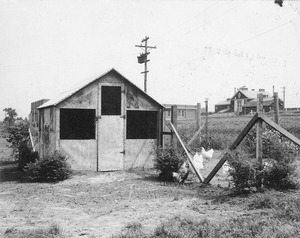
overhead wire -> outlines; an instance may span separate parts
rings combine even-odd
[[[247,42],[249,41],[257,38],[268,33],[280,28],[290,23],[300,19],[300,17],[296,17],[298,18],[295,18],[278,26],[272,28],[261,33],[255,35],[242,41],[235,43],[229,46],[227,46],[227,48],[231,48],[231,47],[246,43]]]
[[[155,38],[160,39],[164,36],[177,29],[181,27],[185,24],[198,17],[211,8],[220,3],[220,1],[215,1],[214,3],[203,10],[190,18],[189,19],[182,22],[173,27],[166,32],[162,34]]]

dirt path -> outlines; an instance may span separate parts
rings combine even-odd
[[[12,157],[7,149],[5,140],[0,137],[0,237],[8,228],[25,229],[47,227],[51,224],[57,224],[63,228],[65,234],[69,237],[107,237],[120,232],[125,225],[131,222],[138,222],[142,224],[146,231],[150,231],[163,221],[174,216],[187,216],[199,219],[206,218],[218,220],[244,214],[243,201],[235,200],[231,202],[216,202],[217,198],[221,199],[226,190],[221,186],[228,184],[221,175],[214,179],[215,186],[200,187],[194,177],[184,187],[178,187],[173,184],[163,185],[157,181],[157,175],[154,170],[98,173],[94,172],[78,172],[70,179],[56,184],[20,182],[23,174],[16,172]]]

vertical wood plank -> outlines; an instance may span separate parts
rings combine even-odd
[[[278,96],[278,92],[274,92],[274,117],[275,123],[279,124],[279,107]]]
[[[208,99],[205,99],[205,109],[206,113],[205,128],[205,135],[207,139],[208,137]]]
[[[257,103],[257,112],[259,116],[259,118],[257,122],[256,129],[256,158],[258,162],[262,165],[262,130],[263,130],[262,126],[263,120],[262,122],[261,118],[260,118],[263,112],[263,96],[262,94],[258,94],[257,97],[258,98]]]
[[[173,105],[172,107],[171,105],[171,122],[175,128],[176,130],[178,125],[177,119],[178,115],[177,109],[177,105]],[[171,142],[174,148],[177,148],[177,140],[176,135],[175,137],[173,132],[171,135]]]
[[[158,113],[157,124],[158,131],[157,132],[157,146],[163,146],[163,132],[162,134],[163,130],[163,109],[159,109]]]
[[[198,131],[201,125],[201,104],[199,103],[197,103],[196,116],[197,129]]]

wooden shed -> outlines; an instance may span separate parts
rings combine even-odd
[[[128,80],[115,69],[111,70],[99,77],[79,88],[63,94],[56,98],[50,100],[39,107],[39,152],[40,156],[58,150],[66,154],[73,169],[80,170],[107,171],[121,170],[139,167],[152,167],[154,157],[153,150],[156,145],[160,145],[162,141],[162,120],[163,106]]]

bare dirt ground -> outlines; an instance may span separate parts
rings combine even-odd
[[[63,232],[68,237],[109,237],[114,234],[118,234],[126,224],[133,222],[140,222],[146,231],[151,231],[161,222],[177,215],[191,217],[198,219],[206,218],[218,221],[245,214],[243,198],[234,198],[228,201],[228,196],[224,196],[227,192],[226,188],[228,184],[225,176],[219,175],[214,178],[211,186],[201,186],[193,175],[184,186],[178,187],[174,184],[163,185],[157,179],[157,172],[153,170],[142,170],[111,172],[104,173],[83,171],[75,173],[70,179],[57,183],[34,183],[24,182],[23,173],[16,171],[16,165],[4,139],[0,137],[0,237],[4,236],[4,232],[8,229],[14,228],[20,230],[47,227],[52,224],[56,224],[63,228]],[[203,172],[204,176],[208,174],[213,166],[217,162],[214,158],[210,163],[206,165],[207,169]],[[221,199],[226,198],[226,203]]]

